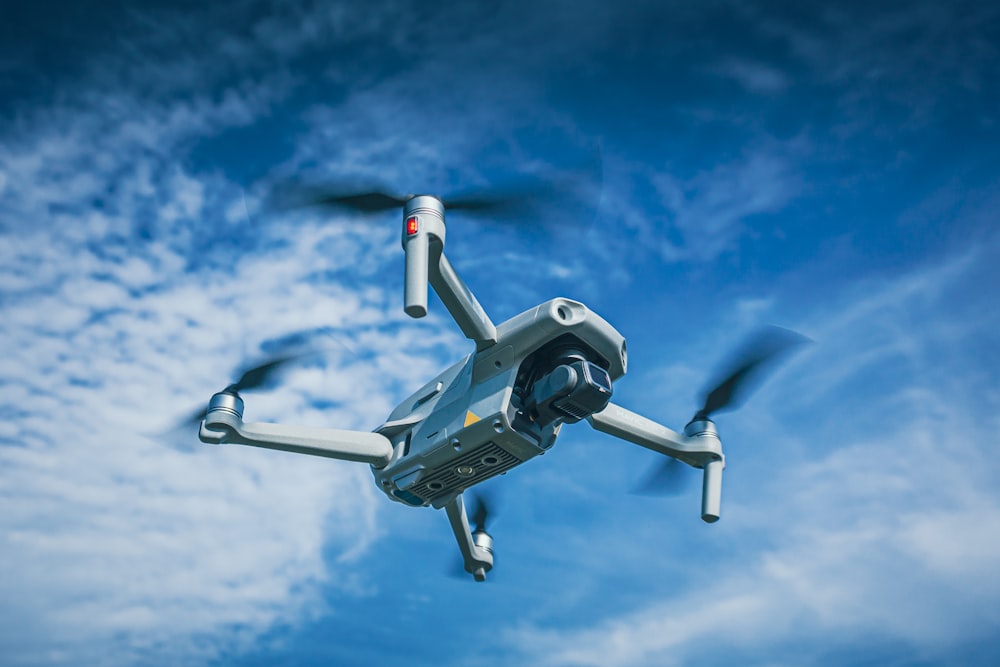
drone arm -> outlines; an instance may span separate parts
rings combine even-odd
[[[402,242],[405,253],[405,312],[412,317],[424,317],[427,312],[427,286],[429,282],[444,304],[466,337],[476,342],[478,350],[486,349],[497,342],[497,332],[495,326],[465,283],[461,280],[444,254],[446,231],[444,219],[444,205],[436,197],[421,195],[410,198],[404,207]]]
[[[703,469],[702,519],[709,523],[717,521],[720,515],[721,493],[721,476],[724,465],[721,443],[711,421],[694,421],[685,428],[686,434],[681,434],[618,405],[610,403],[605,409],[588,417],[590,425],[599,431],[677,459],[694,467]]]
[[[230,411],[215,409],[209,411],[200,428],[199,437],[203,442],[211,444],[239,444],[349,461],[367,463],[377,468],[386,466],[392,456],[392,445],[386,437],[378,433],[293,426],[264,423],[244,423],[241,417]]]
[[[497,339],[496,327],[466,284],[460,278],[442,251],[438,256],[437,262],[432,261],[428,277],[431,285],[466,337],[476,342],[477,349],[481,350],[496,343]]]
[[[484,581],[486,572],[492,569],[493,558],[491,553],[478,545],[474,541],[469,524],[462,495],[459,494],[445,505],[446,512],[463,558],[465,569],[473,574],[477,581]]]
[[[427,292],[428,272],[430,263],[429,252],[429,234],[423,233],[404,238],[405,265],[404,300],[404,311],[413,318],[425,317],[427,311]]]
[[[605,409],[587,418],[594,429],[680,460],[694,467],[701,467],[706,454],[692,439],[614,403],[609,403]],[[721,448],[717,448],[717,453],[721,455]]]

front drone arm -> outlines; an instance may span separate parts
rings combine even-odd
[[[480,540],[485,540],[482,544],[478,544],[470,528],[462,494],[459,494],[445,505],[446,512],[460,549],[466,571],[472,573],[477,581],[485,581],[485,573],[493,568],[492,539],[484,533],[476,533]]]
[[[378,468],[386,466],[392,455],[392,445],[386,437],[378,433],[281,425],[265,423],[245,423],[242,419],[243,401],[237,396],[224,392],[213,396],[208,412],[200,427],[199,438],[207,444],[241,444],[302,454],[366,463]]]
[[[693,421],[685,428],[685,434],[681,434],[618,405],[610,403],[605,409],[588,417],[589,424],[597,430],[674,458],[694,467],[703,469],[702,519],[710,523],[719,520],[721,501],[721,475],[725,464],[721,444],[713,423],[708,419]]]

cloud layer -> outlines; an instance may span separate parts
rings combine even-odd
[[[202,446],[192,430],[174,431],[171,426],[231,380],[236,368],[265,354],[270,340],[305,331],[308,345],[323,352],[289,373],[294,391],[248,398],[247,418],[371,430],[398,400],[438,369],[437,355],[459,342],[455,334],[439,332],[440,319],[411,327],[422,334],[402,345],[400,295],[383,292],[380,275],[395,267],[393,232],[299,215],[291,242],[280,226],[255,225],[264,215],[258,201],[222,175],[194,171],[183,158],[192,141],[251,122],[283,91],[280,78],[222,93],[158,101],[140,98],[127,89],[88,95],[26,117],[0,151],[4,235],[0,236],[0,284],[3,312],[0,406],[3,415],[0,489],[5,503],[0,528],[1,651],[7,664],[103,662],[189,661],[252,645],[259,633],[325,608],[319,589],[355,591],[353,576],[332,571],[329,563],[352,561],[378,535],[373,489],[366,468],[264,452]]]
[[[643,2],[453,7],[394,2],[284,4],[279,11],[240,1],[185,14],[164,6],[81,18],[76,30],[36,17],[40,48],[15,38],[0,59],[0,91],[15,91],[0,115],[0,497],[0,657],[5,664],[150,664],[283,661],[405,659],[414,664],[782,664],[966,662],[977,642],[990,647],[997,619],[1000,498],[996,492],[997,320],[990,287],[996,284],[996,91],[996,9],[917,3],[903,11],[848,5],[797,12],[740,0],[698,9]],[[454,550],[444,517],[386,504],[363,467],[235,447],[211,448],[172,428],[249,364],[291,341],[321,350],[288,371],[279,387],[247,396],[247,419],[371,430],[408,393],[469,349],[436,301],[423,322],[402,316],[398,220],[270,208],[271,187],[307,178],[446,194],[541,182],[560,192],[554,203],[516,221],[449,217],[448,253],[497,322],[557,293],[585,300],[628,336],[632,369],[615,390],[621,403],[678,427],[713,360],[760,322],[790,325],[818,340],[724,423],[728,460],[724,522],[710,528],[696,523],[696,492],[657,506],[622,493],[650,457],[576,426],[550,455],[503,478],[508,508],[497,531],[504,576],[484,592],[442,582],[437,563]],[[374,623],[388,608],[399,613],[391,630]]]

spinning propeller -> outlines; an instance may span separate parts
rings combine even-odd
[[[703,404],[691,421],[710,419],[711,413],[738,408],[765,378],[765,371],[774,371],[775,364],[801,345],[810,341],[810,339],[794,331],[772,325],[763,327],[750,336],[729,361],[726,372],[710,391],[706,392]]]
[[[312,353],[299,351],[294,353],[288,352],[277,353],[269,357],[264,361],[242,371],[238,380],[228,385],[221,391],[237,395],[243,391],[258,389],[269,385],[274,382],[282,369],[292,362]],[[201,408],[194,411],[186,418],[176,425],[174,429],[182,429],[186,431],[198,425],[205,416],[205,409]]]
[[[277,194],[277,200],[282,207],[312,207],[347,210],[368,214],[400,210],[413,195],[402,195],[386,192],[377,187],[349,189],[335,185],[298,185],[284,188]],[[447,210],[499,215],[515,213],[524,209],[528,203],[545,193],[542,187],[523,186],[487,194],[478,194],[440,198]]]
[[[484,548],[493,556],[493,536],[487,531],[491,521],[491,515],[496,513],[496,504],[494,495],[478,489],[474,491],[466,491],[464,495],[468,497],[470,501],[467,510],[471,507],[471,512],[467,514],[472,540],[478,546]],[[454,578],[467,580],[470,573],[466,568],[463,560],[459,557],[452,565],[449,570],[449,575]],[[486,579],[475,576],[476,581],[483,581]],[[487,571],[494,571],[492,566],[488,566]]]
[[[438,198],[449,212],[456,211],[485,216],[498,216],[509,219],[514,216],[527,214],[538,207],[556,204],[576,215],[576,210],[582,203],[585,210],[594,211],[599,207],[603,183],[603,158],[600,146],[595,144],[588,152],[588,156],[580,164],[532,182],[523,182],[483,191],[468,191]],[[354,212],[371,215],[389,211],[399,211],[416,194],[402,194],[390,191],[380,184],[372,183],[358,185],[357,181],[347,182],[312,182],[300,180],[287,182],[277,187],[270,197],[272,205],[279,209],[311,207]]]
[[[489,535],[487,529],[489,516],[492,510],[495,509],[495,504],[489,496],[483,492],[478,492],[473,495],[474,509],[469,518],[473,525],[473,535],[480,533]]]
[[[713,387],[705,392],[702,406],[695,414],[691,421],[710,420],[713,413],[737,409],[763,381],[768,373],[776,369],[777,363],[811,339],[793,331],[772,325],[763,327],[752,334],[729,360],[717,377]],[[687,472],[677,459],[668,458],[653,467],[644,480],[633,491],[645,495],[673,495],[681,493],[687,485]]]

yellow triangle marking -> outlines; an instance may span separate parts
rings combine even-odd
[[[480,421],[481,418],[476,415],[471,411],[467,411],[467,414],[465,420],[464,426],[467,427],[472,424],[476,422]]]

